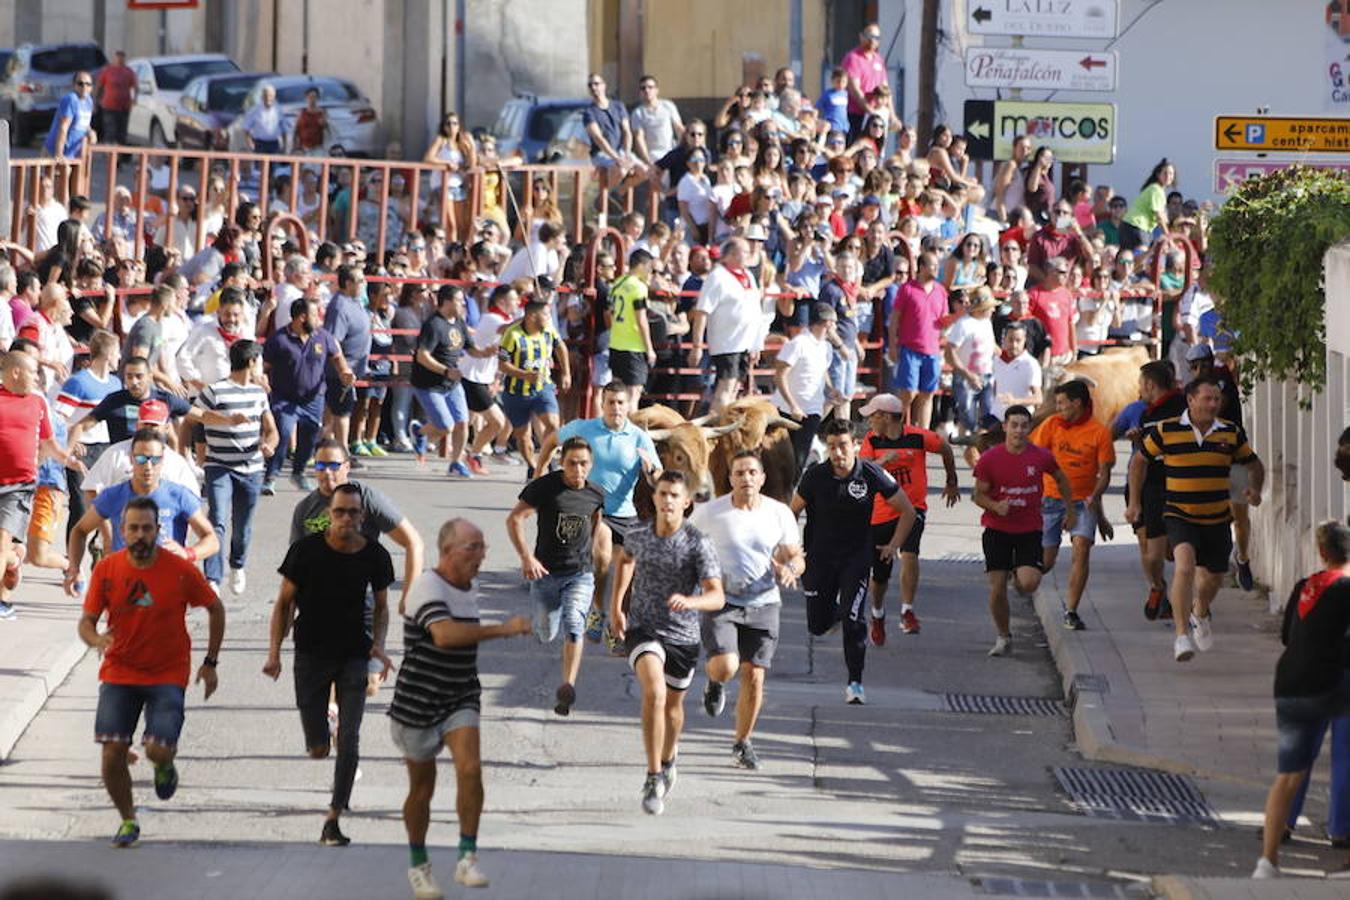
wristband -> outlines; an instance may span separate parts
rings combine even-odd
[[[201,665],[207,667],[216,668],[218,664],[218,658],[208,655],[203,657]]]
[[[185,557],[191,562],[195,562],[198,560],[198,556],[195,547],[187,547],[185,550]]]

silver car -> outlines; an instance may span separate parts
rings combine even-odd
[[[35,136],[45,134],[62,97],[74,89],[73,80],[76,72],[87,71],[96,78],[99,70],[108,63],[99,45],[92,43],[24,44],[9,52],[0,84],[0,115],[10,121],[12,143],[16,146],[28,145]]]
[[[305,94],[312,86],[320,91],[319,105],[326,112],[331,130],[327,149],[330,154],[368,157],[384,155],[377,115],[370,100],[351,82],[334,77],[306,75],[283,75],[264,78],[255,84],[244,101],[242,111],[229,127],[231,150],[245,150],[247,146],[243,131],[243,121],[250,109],[259,102],[262,88],[267,85],[274,87],[284,119],[283,131],[289,141],[299,112],[306,105]]]
[[[160,147],[175,146],[177,142],[176,125],[179,104],[185,87],[196,77],[236,72],[241,70],[233,60],[222,54],[195,54],[131,59],[127,64],[137,76],[137,96],[128,118],[127,143]]]

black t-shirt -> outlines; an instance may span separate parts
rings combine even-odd
[[[864,263],[861,282],[865,286],[881,281],[894,274],[894,253],[889,246],[882,244],[878,252]]]
[[[804,531],[804,546],[808,557],[818,557],[825,561],[852,558],[860,553],[873,553],[870,524],[876,495],[889,499],[900,487],[888,473],[871,461],[857,459],[852,471],[842,478],[835,475],[831,463],[827,461],[810,466],[802,476],[796,491],[806,502],[806,523]]]
[[[324,534],[312,534],[291,545],[278,572],[297,586],[296,597],[295,647],[297,651],[332,659],[343,659],[368,656],[372,645],[372,637],[367,630],[365,618],[367,592],[385,590],[395,579],[390,555],[378,542],[367,541],[363,548],[353,553],[338,552],[328,545]]]
[[[605,491],[589,480],[582,488],[571,488],[564,482],[562,471],[555,471],[529,482],[517,498],[537,510],[538,520],[535,556],[552,575],[570,575],[591,568],[592,515],[604,505]]]
[[[422,325],[416,344],[416,350],[425,350],[437,363],[455,369],[465,350],[473,346],[467,328],[462,320],[449,321],[437,312]],[[432,390],[445,390],[451,387],[460,379],[456,376],[446,376],[425,367],[414,359],[410,382],[413,387]]]
[[[1331,691],[1337,686],[1350,663],[1350,579],[1323,572],[1297,582],[1286,604],[1281,638],[1287,647],[1277,662],[1274,686],[1275,697],[1313,696]]]
[[[1222,396],[1222,404],[1218,417],[1238,425],[1243,425],[1243,413],[1240,389],[1235,376],[1226,366],[1214,366],[1213,377],[1218,381]]]
[[[1146,408],[1141,418],[1141,435],[1164,420],[1177,417],[1188,411],[1183,391],[1174,390],[1157,401],[1155,405]],[[1165,489],[1166,467],[1161,459],[1152,459],[1149,463],[1144,487],[1158,490]]]
[[[191,407],[184,398],[153,387],[143,399],[135,399],[125,387],[109,394],[88,414],[93,420],[107,423],[110,443],[115,443],[129,439],[136,430],[140,403],[152,399],[162,401],[169,407],[171,419],[187,415]]]
[[[79,294],[72,294],[69,301],[72,308],[72,317],[70,325],[66,326],[67,333],[72,340],[78,343],[87,344],[97,327],[83,318],[83,313],[96,311],[96,298],[92,296],[83,296]]]

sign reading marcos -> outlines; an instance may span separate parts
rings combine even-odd
[[[975,159],[1007,160],[1011,158],[1013,141],[1024,133],[1031,138],[1033,145],[1050,147],[1060,162],[1105,164],[1113,162],[1116,136],[1115,105],[1108,103],[1064,103],[1037,101],[971,100],[964,103],[965,132],[971,157]]]

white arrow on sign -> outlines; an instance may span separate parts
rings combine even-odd
[[[970,33],[982,35],[1009,35],[1070,38],[1115,38],[1119,28],[1119,0],[967,0],[967,28]]]
[[[1118,59],[1115,51],[1098,52],[1017,48],[972,48],[967,51],[965,62],[965,84],[973,88],[1064,90],[1098,92],[1108,92],[1116,90]]]
[[[979,122],[978,121],[969,124],[965,129],[966,133],[974,137],[982,139],[987,139],[991,133],[991,124],[987,122]]]

